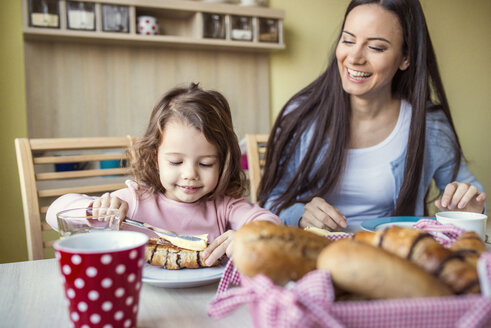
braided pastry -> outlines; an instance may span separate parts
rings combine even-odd
[[[165,269],[174,270],[187,268],[188,269],[195,269],[205,267],[207,266],[201,256],[201,251],[189,250],[174,245],[164,239],[156,238],[150,238],[146,246],[145,255],[145,261],[149,264],[155,266],[159,266]],[[211,265],[214,266],[219,265],[221,262],[220,260]]]
[[[473,232],[466,232],[461,234],[457,239],[452,245],[450,249],[456,253],[458,253],[462,255],[468,263],[469,263],[474,267],[476,267],[479,258],[481,254],[487,250],[486,246],[477,233]]]
[[[476,268],[466,261],[461,253],[446,248],[439,243],[429,234],[421,230],[396,226],[392,226],[388,228],[374,232],[362,231],[357,233],[352,237],[356,240],[367,243],[371,245],[379,247],[389,252],[411,261],[438,278],[451,288],[455,294],[480,293],[479,281]]]

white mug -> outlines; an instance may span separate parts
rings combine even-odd
[[[443,224],[452,224],[463,229],[467,231],[474,231],[480,236],[483,241],[485,240],[486,227],[487,215],[479,213],[468,212],[454,211],[436,212],[436,217],[437,221]]]
[[[245,6],[268,6],[268,1],[266,0],[240,0],[240,5]]]
[[[154,35],[159,34],[159,28],[158,21],[155,17],[149,16],[139,16],[137,19],[137,29],[139,34],[150,35]]]

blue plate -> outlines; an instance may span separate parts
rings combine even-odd
[[[371,219],[366,220],[360,224],[363,230],[371,231],[380,230],[385,228],[389,226],[396,225],[406,227],[412,227],[412,225],[422,218],[435,220],[435,218],[428,217],[410,216],[395,216],[391,217],[387,217]]]

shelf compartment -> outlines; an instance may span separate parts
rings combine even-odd
[[[258,38],[259,42],[267,42],[278,43],[280,39],[280,24],[279,20],[275,19],[267,18],[258,18]]]
[[[88,2],[66,1],[66,8],[67,28],[73,30],[96,31],[96,17],[95,4]]]
[[[157,19],[160,31],[159,35],[182,36],[191,36],[198,37],[196,19],[197,21],[197,13],[188,11],[154,8],[147,8],[135,7],[136,15],[136,19],[141,16],[147,16],[154,17]]]
[[[227,33],[226,34],[228,22],[227,15],[222,14],[210,13],[202,13],[202,22],[203,26],[202,33],[203,38],[216,39],[226,39]]]
[[[27,8],[28,8],[28,22],[29,26],[34,27],[49,28],[60,29],[60,8],[58,0],[29,0]]]
[[[102,26],[101,30],[104,32],[109,32],[130,33],[130,11],[128,6],[123,6],[107,4],[101,4],[101,10]]]
[[[243,41],[253,41],[254,31],[253,21],[253,17],[240,15],[230,15],[230,39],[236,41],[238,40]]]

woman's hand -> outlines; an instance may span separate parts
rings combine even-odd
[[[338,210],[321,198],[315,197],[308,203],[305,206],[304,214],[303,215],[299,222],[299,226],[303,228],[309,227],[315,227],[332,231],[334,230],[338,230],[347,226],[346,217]]]
[[[94,216],[98,216],[106,213],[102,213],[100,209],[103,208],[115,209],[119,210],[120,214],[120,220],[119,224],[121,225],[122,221],[126,217],[128,210],[128,203],[125,201],[117,197],[111,197],[109,193],[107,193],[102,196],[94,201],[92,205],[93,213]],[[108,218],[112,218],[109,215]]]
[[[232,255],[232,246],[233,236],[235,232],[234,230],[229,230],[224,233],[215,239],[204,251],[202,255],[205,260],[206,265],[210,266],[214,264],[217,260],[225,254],[229,257],[233,256]]]
[[[483,212],[484,207],[487,196],[485,192],[479,193],[477,187],[465,182],[458,182],[454,181],[446,186],[442,197],[434,203],[437,208],[442,211],[461,211],[481,213]]]

